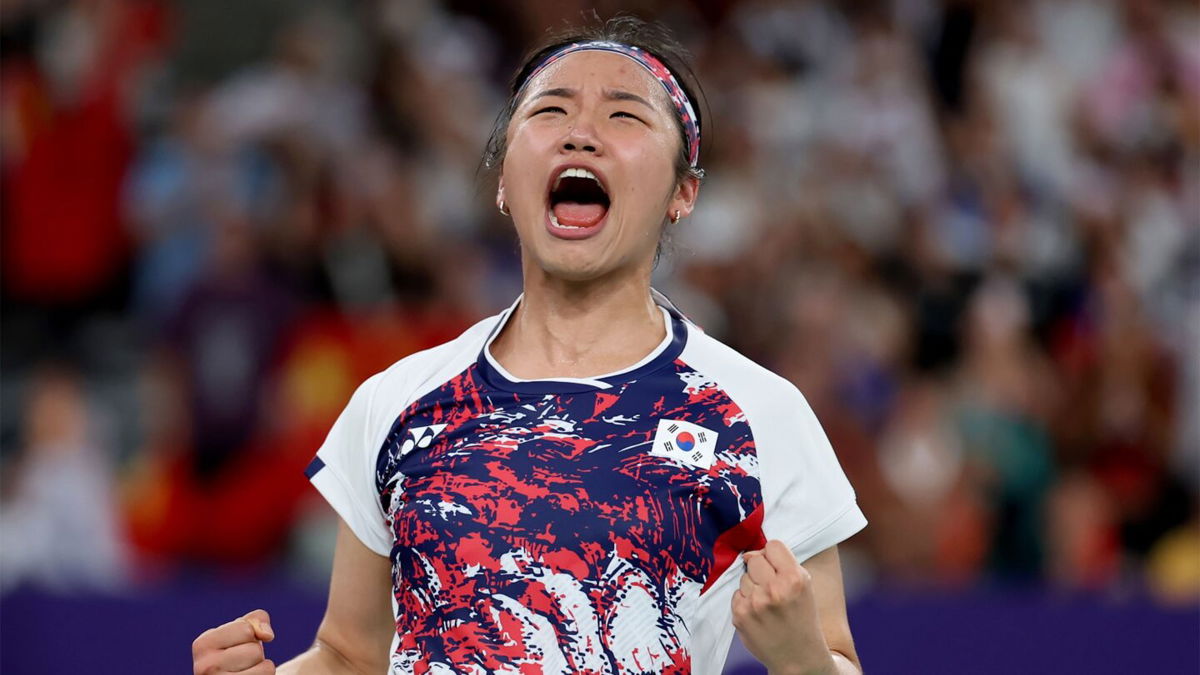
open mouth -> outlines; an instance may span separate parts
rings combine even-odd
[[[552,225],[558,228],[569,230],[584,230],[594,227],[603,220],[611,203],[610,199],[599,179],[590,170],[576,167],[564,169],[555,180],[551,187],[549,195],[549,217]]]

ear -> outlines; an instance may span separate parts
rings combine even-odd
[[[668,222],[677,210],[681,219],[688,217],[693,210],[700,188],[700,180],[694,176],[688,174],[677,186],[668,204],[667,216]]]

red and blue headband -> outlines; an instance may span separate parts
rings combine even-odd
[[[576,52],[589,50],[606,51],[623,55],[640,64],[661,83],[674,106],[682,124],[687,144],[688,158],[691,168],[697,168],[700,140],[698,121],[691,101],[668,67],[654,55],[638,47],[611,41],[589,41],[570,44],[552,52],[543,59],[536,67],[532,69],[517,93],[518,98],[526,85],[548,66],[565,56]]]

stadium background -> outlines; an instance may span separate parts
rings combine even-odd
[[[525,45],[595,5],[603,16],[621,9],[672,25],[692,51],[710,104],[702,163],[709,171],[695,215],[677,228],[655,282],[711,333],[798,384],[822,420],[872,524],[842,547],[851,620],[868,673],[1198,672],[1200,660],[1200,13],[1190,0],[870,0],[410,2],[24,0],[0,4],[2,371],[0,382],[0,668],[6,673],[186,673],[192,637],[260,605],[273,613],[279,639],[267,654],[286,659],[310,641],[324,601],[334,520],[300,473],[357,382],[403,355],[441,342],[514,298],[520,283],[515,243],[478,162],[510,72]],[[760,672],[738,651],[729,672]]]

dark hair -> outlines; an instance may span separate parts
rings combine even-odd
[[[701,104],[707,100],[696,98],[697,93],[704,95],[699,83],[689,65],[690,55],[663,25],[644,21],[632,16],[617,16],[602,22],[597,16],[582,26],[574,27],[552,35],[545,44],[528,53],[511,81],[509,99],[497,118],[487,144],[482,163],[483,169],[496,170],[501,166],[507,150],[507,128],[519,103],[519,93],[533,71],[548,55],[564,46],[583,41],[613,41],[637,47],[652,54],[666,65],[694,105],[697,127],[703,130]],[[674,119],[681,139],[680,148],[675,164],[676,180],[682,180],[686,175],[703,178],[703,170],[691,167],[688,157],[688,144],[681,119],[676,115]]]

